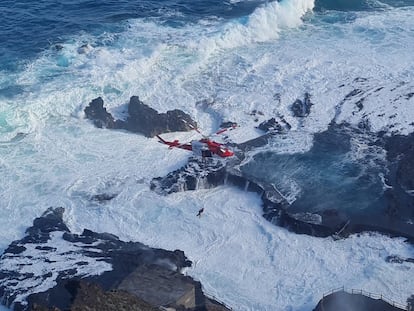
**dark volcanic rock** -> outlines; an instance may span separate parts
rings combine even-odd
[[[277,120],[274,118],[272,118],[259,124],[258,128],[261,130],[265,132],[278,133],[284,133],[290,130],[291,126],[284,118],[280,118]]]
[[[414,258],[402,258],[394,255],[392,256],[387,256],[386,261],[392,263],[398,263],[400,264],[405,262],[414,263]]]
[[[235,122],[229,121],[225,122],[222,122],[220,126],[220,128],[233,128],[238,126],[239,125]]]
[[[344,98],[344,100],[348,100],[356,96],[365,93],[360,89],[355,89],[353,90],[347,94]]]
[[[206,158],[201,160],[193,156],[184,167],[170,173],[164,177],[160,177],[154,178],[151,182],[151,189],[161,194],[168,194],[181,191],[203,189],[213,188],[224,183],[226,173],[225,162],[220,159],[214,158]]]
[[[142,297],[146,301],[154,305],[162,305],[177,308],[182,305],[201,307],[205,305],[205,297],[202,292],[201,283],[195,281],[189,277],[181,274],[175,271],[168,270],[162,267],[154,265],[149,265],[147,266],[140,266],[120,283],[118,287],[120,289],[134,294],[138,297]],[[148,287],[155,290],[148,291]]]
[[[338,220],[331,216],[324,221],[325,217],[317,214],[306,213],[298,214],[290,214],[287,210],[289,204],[272,185],[258,182],[244,176],[239,170],[234,168],[234,164],[227,166],[226,162],[213,158],[202,160],[198,158],[190,158],[189,162],[183,167],[162,177],[154,178],[151,182],[151,189],[161,194],[166,195],[171,193],[190,190],[205,189],[212,188],[222,184],[233,185],[246,191],[254,192],[261,196],[263,204],[264,217],[271,222],[284,227],[294,232],[301,234],[306,234],[323,237],[331,235],[338,231],[343,225],[344,219]]]
[[[137,96],[132,96],[128,108],[128,113],[129,115],[125,121],[121,120],[114,120],[113,116],[103,107],[103,101],[100,97],[92,101],[85,109],[85,114],[87,118],[92,120],[96,126],[102,128],[102,127],[114,129],[124,129],[132,132],[141,133],[148,137],[154,137],[154,136],[162,133],[180,131],[188,131],[197,127],[197,123],[187,114],[180,110],[172,110],[165,113],[159,113],[155,110],[142,102]]]
[[[244,176],[250,179],[250,175],[254,176],[266,184],[274,183],[285,197],[289,197],[293,193],[295,198],[289,207],[289,211],[296,219],[296,211],[302,212],[298,220],[310,219],[306,213],[311,212],[311,218],[317,220],[315,214],[322,216],[321,225],[331,227],[338,226],[342,236],[363,231],[376,231],[395,236],[403,236],[413,240],[414,234],[412,222],[414,218],[413,199],[409,190],[403,190],[402,183],[398,176],[405,176],[404,182],[411,180],[412,170],[403,173],[398,168],[402,163],[409,166],[412,158],[409,147],[396,153],[397,162],[389,161],[385,158],[383,135],[370,132],[365,129],[353,128],[345,124],[338,125],[334,123],[326,131],[315,134],[312,148],[307,152],[287,155],[268,152],[256,155],[249,165],[245,165],[243,171]],[[267,177],[263,167],[272,172],[281,172]],[[292,181],[300,191],[290,189]],[[395,138],[388,138],[394,142]],[[288,174],[289,179],[284,178]]]
[[[42,217],[34,219],[33,226],[26,230],[26,236],[19,241],[15,241],[10,244],[8,248],[3,252],[6,254],[19,254],[25,250],[26,250],[25,244],[41,243],[45,243],[49,240],[51,232],[56,231],[60,231],[65,232],[69,230],[62,220],[64,209],[62,208],[57,208],[55,209],[49,209],[44,213]]]
[[[305,117],[309,115],[312,104],[313,105],[310,99],[310,97],[311,97],[309,93],[305,93],[304,98],[304,100],[298,99],[293,103],[291,108],[294,115],[294,116],[299,117]]]
[[[98,233],[85,229],[81,235],[71,233],[63,221],[63,208],[49,209],[44,215],[34,220],[33,226],[26,231],[27,235],[22,240],[13,242],[0,258],[0,294],[3,298],[2,302],[16,310],[44,310],[56,308],[62,310],[148,310],[161,306],[171,306],[187,310],[205,309],[209,299],[205,297],[201,289],[201,284],[180,273],[181,269],[192,265],[181,250],[169,251],[151,248],[139,242],[123,242],[114,235],[107,233]],[[217,303],[224,311],[225,307]]]
[[[197,124],[193,121],[189,115],[180,110],[174,110],[159,114],[157,111],[144,104],[137,96],[131,97],[128,109],[129,116],[126,121],[125,128],[130,131],[142,133],[148,137],[154,137],[154,136],[162,133],[180,131],[188,131],[197,127]]]
[[[112,200],[114,198],[118,195],[117,194],[113,194],[103,193],[102,194],[98,194],[91,196],[91,199],[94,201],[100,202],[100,203]]]
[[[240,169],[240,165],[243,155],[229,159],[225,162],[213,162],[192,158],[186,166],[163,177],[154,178],[150,187],[159,193],[166,194],[174,192],[214,187],[224,184],[234,185],[242,189],[255,192],[262,198],[264,217],[274,224],[285,227],[294,232],[316,236],[326,236],[333,235],[338,238],[365,231],[377,231],[393,236],[404,236],[414,242],[413,224],[409,221],[414,217],[413,198],[411,184],[414,172],[411,168],[414,157],[411,153],[413,149],[404,137],[387,138],[390,163],[385,160],[383,135],[371,133],[367,129],[353,128],[346,124],[339,125],[332,123],[327,131],[315,134],[313,147],[305,153],[282,155],[266,153],[256,155],[251,168],[246,170],[246,164]],[[267,144],[272,135],[266,134],[257,139],[235,146],[234,149],[244,151]],[[301,190],[293,201],[289,201],[290,189],[285,187],[283,178],[287,173]],[[260,166],[264,166],[273,172],[281,172],[279,179],[265,179],[266,172]],[[358,160],[353,160],[355,146],[363,146],[362,154],[358,151]],[[386,189],[380,175],[385,176]],[[354,210],[357,203],[360,209]]]
[[[99,128],[117,128],[117,125],[114,119],[110,113],[103,107],[103,98],[99,97],[91,101],[89,105],[84,110],[85,114],[88,119],[93,120],[94,125],[98,127]]]
[[[123,310],[128,311],[153,311],[160,310],[134,295],[122,290],[117,290],[105,291],[99,286],[93,283],[89,283],[82,281],[75,280],[68,282],[66,287],[73,297],[73,301],[70,311],[119,311]],[[61,309],[54,307],[50,308],[46,306],[35,303],[32,307],[31,311],[61,311]]]

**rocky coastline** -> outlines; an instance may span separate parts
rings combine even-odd
[[[392,236],[401,236],[407,238],[410,242],[414,242],[414,232],[412,223],[414,206],[413,184],[414,176],[414,134],[406,136],[396,134],[389,136],[382,132],[373,134],[369,128],[369,124],[362,122],[356,128],[346,123],[337,124],[334,119],[326,131],[315,134],[314,145],[309,153],[321,152],[346,153],[351,149],[350,141],[355,137],[369,148],[379,148],[386,153],[385,162],[378,164],[384,166],[384,191],[380,198],[385,207],[381,215],[374,217],[365,217],[345,213],[337,206],[315,212],[310,205],[309,212],[292,211],[290,201],[272,184],[249,175],[240,168],[245,152],[265,145],[275,136],[284,134],[292,128],[283,117],[273,116],[258,126],[263,132],[263,136],[238,144],[229,142],[237,157],[224,161],[217,159],[200,159],[192,157],[185,166],[162,177],[154,178],[151,183],[151,189],[165,195],[174,192],[216,187],[224,184],[236,186],[247,191],[256,192],[263,200],[263,216],[276,225],[284,227],[296,233],[321,237],[332,236],[339,238],[346,237],[350,234],[371,231],[375,231]],[[124,121],[116,120],[104,108],[102,99],[98,98],[92,101],[85,109],[86,117],[94,122],[96,126],[114,129],[134,129],[133,131],[147,136],[151,136],[166,132],[192,130],[197,124],[188,115],[181,111],[177,111],[173,114],[165,114],[169,119],[162,124],[158,121],[150,122],[144,121],[160,115],[154,110],[147,116],[148,107],[136,97],[131,97],[128,110],[135,112]],[[308,116],[313,105],[310,94],[306,93],[303,100],[299,99],[294,102],[291,107],[293,115],[301,120]],[[350,101],[359,92],[350,92],[343,101]],[[181,118],[182,114],[186,116],[185,123]],[[156,123],[156,131],[152,128]]]
[[[12,242],[0,257],[0,294],[3,304],[17,311],[30,310],[101,310],[105,311],[120,310],[230,310],[225,305],[207,296],[203,291],[201,283],[183,274],[183,269],[192,265],[181,250],[170,251],[151,248],[139,242],[126,242],[109,233],[97,233],[86,229],[80,234],[71,233],[63,220],[64,208],[49,208],[49,209],[33,222],[33,226],[26,230],[26,236],[20,240]],[[375,231],[392,236],[401,236],[414,243],[414,232],[412,223],[414,206],[414,133],[406,136],[396,134],[372,133],[367,122],[361,122],[357,128],[345,123],[337,124],[334,119],[326,131],[315,134],[313,146],[305,155],[311,157],[326,152],[342,156],[352,149],[351,139],[356,139],[369,149],[382,150],[387,155],[376,164],[383,167],[383,191],[379,199],[385,207],[380,217],[366,218],[348,214],[336,206],[316,212],[309,205],[309,211],[295,211],[292,202],[272,183],[247,173],[242,164],[247,152],[266,145],[275,137],[288,133],[292,126],[281,116],[271,116],[257,127],[264,134],[252,140],[238,144],[228,142],[236,156],[230,159],[190,157],[187,164],[165,176],[153,178],[149,187],[161,195],[167,195],[174,192],[213,188],[222,185],[230,185],[259,195],[263,204],[263,217],[272,223],[297,233],[321,237],[345,238],[351,234],[370,231]],[[127,119],[117,120],[107,111],[101,98],[94,99],[85,109],[85,114],[97,127],[118,130],[125,130],[151,137],[167,132],[188,131],[197,127],[197,123],[185,112],[178,110],[159,113],[142,102],[134,95],[129,102]],[[310,114],[312,105],[311,95],[306,93],[303,100],[296,100],[291,107],[294,116],[303,120]],[[115,195],[103,193],[91,199],[99,201],[110,201]],[[393,256],[386,259],[390,262],[412,262],[413,258],[401,258]],[[373,306],[378,302],[357,296]],[[226,122],[221,127],[231,127],[235,122]],[[349,94],[345,100],[352,98],[353,94]]]
[[[182,111],[177,109],[168,111],[165,113],[159,113],[147,105],[140,101],[138,96],[132,96],[128,105],[128,117],[124,120],[115,120],[113,116],[108,112],[101,97],[92,100],[84,110],[86,118],[92,120],[95,126],[101,128],[116,129],[120,130],[120,129],[142,134],[148,137],[153,137],[161,133],[180,131],[188,131],[197,127],[197,124],[189,115]]]
[[[229,310],[226,306],[204,295],[201,283],[183,274],[182,270],[192,264],[181,250],[170,251],[151,248],[139,242],[126,242],[109,233],[97,233],[86,229],[80,234],[71,233],[63,220],[64,208],[49,208],[43,215],[33,221],[33,226],[26,230],[26,236],[20,240],[12,242],[0,257],[0,295],[3,304],[17,311],[30,310],[101,310],[105,311],[126,310],[146,311],[170,308],[167,310]]]

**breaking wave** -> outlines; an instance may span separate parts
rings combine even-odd
[[[211,46],[224,49],[237,47],[256,42],[264,42],[278,38],[281,32],[286,29],[299,27],[302,23],[303,16],[314,8],[314,0],[284,0],[280,2],[274,1],[257,8],[250,16],[237,19],[235,22],[223,26],[226,28],[216,37],[205,42],[205,47]]]
[[[387,8],[388,7],[399,7],[414,6],[414,0],[380,0],[382,1],[375,0],[334,0],[336,1],[328,0],[317,0],[315,4],[315,9],[318,11],[330,10],[350,12],[348,11],[369,11]]]

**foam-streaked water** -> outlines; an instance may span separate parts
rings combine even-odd
[[[268,152],[256,155],[253,160],[243,167],[243,171],[257,179],[274,184],[284,197],[287,197],[292,204],[289,208],[289,212],[317,212],[321,213],[327,210],[336,209],[350,215],[377,217],[385,212],[387,204],[383,196],[384,187],[379,174],[385,175],[384,167],[378,164],[373,167],[364,162],[361,158],[359,162],[353,160],[342,150],[333,144],[330,148],[326,145],[322,148],[314,148],[309,152],[305,153],[282,155]]]
[[[239,310],[305,310],[312,308],[323,292],[344,285],[387,294],[399,301],[404,300],[414,287],[408,277],[413,266],[389,264],[383,260],[386,253],[413,257],[413,249],[398,239],[394,240],[376,235],[357,237],[338,242],[288,234],[261,219],[258,198],[227,189],[180,194],[169,198],[160,198],[148,189],[151,177],[161,176],[185,163],[188,155],[185,151],[167,150],[155,140],[128,133],[97,129],[83,118],[83,108],[94,98],[102,96],[113,114],[120,116],[131,95],[138,95],[146,103],[160,111],[178,108],[190,113],[204,131],[213,131],[222,120],[238,122],[248,133],[264,118],[282,114],[292,126],[292,134],[268,147],[268,151],[289,154],[311,148],[313,133],[325,130],[332,119],[357,124],[364,115],[374,131],[387,130],[410,134],[414,128],[413,98],[407,100],[404,96],[413,90],[414,10],[412,1],[338,1],[285,0],[280,2],[246,1],[153,1],[87,2],[65,1],[59,4],[47,1],[33,3],[4,1],[0,4],[0,23],[7,26],[0,31],[0,90],[0,249],[4,249],[12,240],[20,238],[33,219],[50,206],[63,206],[71,210],[67,218],[74,229],[79,231],[86,227],[99,231],[106,231],[159,247],[183,249],[197,265],[188,271],[202,282],[209,291]],[[217,202],[215,206],[225,205],[225,197],[234,196],[230,210],[214,210],[206,224],[193,215],[212,195]],[[313,104],[311,114],[301,122],[291,114],[289,105],[309,91]],[[365,95],[364,111],[359,112],[353,102],[346,102],[338,110],[338,105],[353,89],[362,89]],[[114,193],[119,195],[112,201],[102,205],[89,200],[94,194]],[[300,253],[306,258],[301,264],[309,278],[301,278],[304,272],[292,263]],[[222,259],[240,256],[244,261],[227,263],[233,267],[222,266]],[[204,110],[197,102],[206,99],[213,104]],[[316,291],[312,275],[321,276]],[[249,230],[237,232],[241,220]],[[257,257],[249,257],[252,247],[257,247]],[[265,116],[251,116],[253,110],[261,111]],[[339,258],[343,259],[341,268],[333,264]],[[327,244],[335,256],[324,251]],[[253,213],[247,206],[255,206]]]

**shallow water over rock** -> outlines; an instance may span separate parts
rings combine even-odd
[[[371,133],[341,125],[331,125],[327,131],[315,135],[313,147],[305,153],[287,154],[278,154],[268,151],[255,155],[251,161],[240,168],[246,177],[260,182],[274,185],[290,204],[288,208],[288,213],[314,213],[322,215],[342,215],[341,218],[349,219],[351,226],[361,226],[361,230],[377,229],[404,232],[411,236],[414,231],[413,227],[412,198],[409,191],[402,191],[403,187],[402,181],[409,179],[408,172],[401,177],[397,172],[401,173],[401,166],[406,165],[410,162],[406,156],[407,150],[411,150],[409,138],[389,137],[383,137],[381,133],[377,134]],[[404,144],[398,142],[404,139]],[[355,228],[351,231],[360,231]]]
[[[331,209],[336,209],[351,215],[363,213],[376,213],[384,208],[386,203],[383,197],[384,187],[381,178],[386,172],[384,166],[379,164],[383,161],[378,154],[375,161],[369,161],[366,157],[375,155],[367,155],[359,159],[355,159],[353,147],[350,134],[338,128],[332,128],[325,132],[315,135],[314,144],[310,151],[304,153],[290,154],[279,154],[268,152],[258,154],[248,163],[242,167],[243,173],[252,178],[274,184],[279,191],[286,197],[291,204],[289,211],[294,212],[320,212]]]

